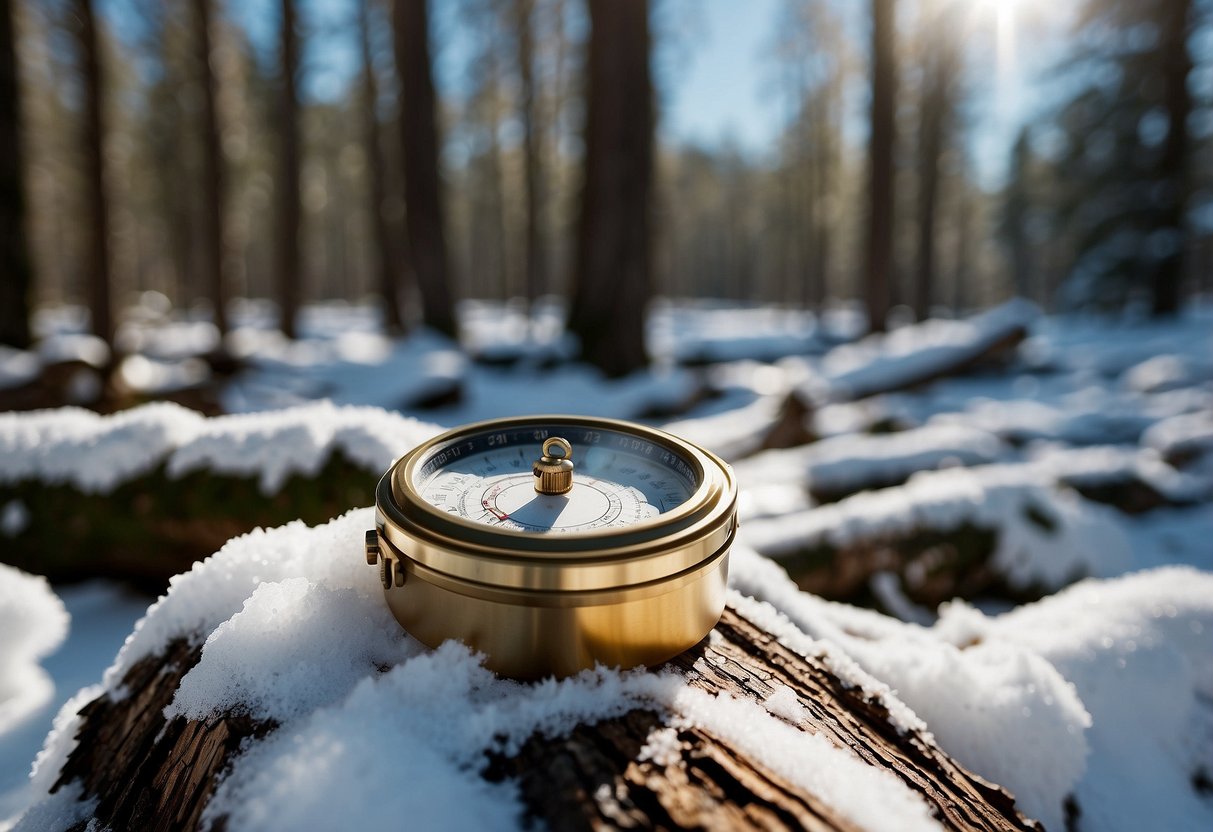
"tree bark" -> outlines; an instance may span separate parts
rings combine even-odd
[[[299,48],[296,27],[295,0],[281,0],[279,113],[277,126],[278,140],[278,176],[275,185],[277,217],[276,285],[280,310],[280,329],[286,337],[295,339],[302,281],[300,251],[301,204],[300,199],[300,152],[297,83]]]
[[[77,36],[80,52],[83,105],[83,119],[80,136],[80,144],[84,173],[84,234],[86,241],[84,270],[90,311],[92,332],[109,344],[113,344],[115,326],[112,305],[109,254],[109,208],[105,181],[103,96],[104,82],[100,60],[100,52],[93,0],[76,0]]]
[[[622,376],[645,365],[644,318],[651,292],[650,221],[654,117],[649,62],[648,0],[590,0],[591,29],[587,64],[588,86],[584,168],[577,244],[574,293],[568,328],[580,339],[583,358],[611,376]]]
[[[1170,248],[1156,260],[1152,283],[1152,313],[1156,316],[1174,315],[1179,311],[1181,286],[1185,270],[1185,249],[1187,245],[1186,216],[1190,146],[1188,119],[1192,109],[1192,98],[1187,82],[1192,69],[1192,58],[1187,45],[1192,27],[1192,0],[1168,0],[1159,4],[1160,30],[1159,50],[1163,69],[1164,101],[1169,127],[1157,169],[1157,184],[1162,190],[1165,199],[1159,230],[1171,235]]]
[[[894,164],[896,71],[895,64],[895,15],[894,0],[872,0],[872,74],[868,174],[867,234],[865,256],[865,297],[870,332],[882,332],[886,330],[893,273]]]
[[[423,320],[427,326],[453,337],[456,332],[441,203],[441,190],[435,94],[431,73],[428,37],[427,0],[395,0],[394,27],[397,71],[400,79],[404,192],[407,234],[416,278],[421,295]]]
[[[33,285],[33,269],[27,236],[21,127],[20,86],[16,52],[15,13],[12,0],[0,0],[0,272],[4,277],[0,282],[0,343],[21,349],[29,348],[31,342],[30,319]]]
[[[200,184],[201,214],[201,254],[205,283],[213,309],[213,321],[222,337],[228,330],[227,303],[229,296],[225,272],[224,211],[226,176],[222,147],[222,132],[217,103],[219,82],[215,70],[211,34],[213,15],[212,0],[193,0],[196,58],[202,94],[202,180]]]
[[[533,736],[514,758],[492,758],[485,776],[491,779],[515,779],[529,817],[555,829],[654,828],[777,829],[854,829],[820,795],[801,791],[756,760],[702,727],[679,728],[681,760],[672,766],[637,758],[651,731],[668,723],[668,715],[640,708],[617,718],[579,727],[564,737]],[[55,789],[79,781],[86,797],[97,797],[96,819],[109,828],[194,830],[218,782],[246,740],[266,735],[277,726],[229,713],[202,722],[162,716],[183,676],[201,657],[201,644],[177,639],[162,654],[139,661],[122,682],[129,695],[119,701],[104,695],[82,707],[78,741],[59,774]],[[792,689],[806,714],[797,727],[852,751],[870,765],[885,769],[926,800],[945,829],[1022,830],[1040,828],[1017,812],[1012,796],[961,767],[919,732],[898,733],[883,705],[838,678],[822,659],[795,654],[734,609],[729,607],[712,635],[665,665],[701,690],[761,703],[780,685]]]
[[[384,309],[384,326],[389,334],[398,335],[405,331],[399,274],[395,261],[391,237],[385,213],[386,189],[388,175],[383,156],[381,132],[378,113],[378,85],[371,42],[370,23],[372,0],[361,0],[358,19],[363,68],[364,145],[367,162],[368,194],[369,202],[368,211],[378,264],[378,283]]]

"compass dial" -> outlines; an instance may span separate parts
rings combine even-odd
[[[526,428],[475,435],[436,449],[415,472],[414,485],[421,498],[435,507],[463,519],[503,529],[543,533],[574,533],[631,526],[670,511],[690,499],[698,485],[695,467],[680,454],[664,446],[619,431],[572,428],[558,434],[572,446],[572,487],[563,494],[540,493],[532,468],[538,459],[547,459],[542,448],[557,432],[543,429]]]

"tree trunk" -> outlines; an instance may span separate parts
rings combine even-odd
[[[229,295],[225,274],[224,209],[226,174],[222,150],[222,133],[217,106],[218,88],[211,38],[213,11],[212,0],[193,0],[194,13],[196,56],[202,94],[202,179],[200,184],[201,216],[201,253],[205,283],[213,309],[214,323],[222,337],[228,330],[227,303]]]
[[[490,248],[490,273],[495,277],[493,289],[503,300],[513,297],[512,266],[508,241],[504,176],[501,147],[498,138],[501,121],[500,103],[499,30],[500,22],[494,14],[485,15],[483,70],[480,94],[484,97],[487,144],[484,159],[485,180],[481,184],[487,200],[486,224],[489,232],[486,238],[479,241],[479,245]],[[491,247],[485,246],[491,240]]]
[[[674,764],[639,758],[651,730],[668,724],[668,715],[641,708],[594,725],[582,725],[563,737],[533,736],[515,757],[493,759],[485,776],[491,779],[515,778],[529,818],[553,829],[656,828],[783,829],[854,830],[819,794],[801,791],[760,762],[704,728],[679,727],[680,760]],[[137,663],[122,682],[130,694],[119,701],[104,695],[82,707],[78,743],[61,769],[55,789],[79,781],[86,798],[97,798],[95,817],[107,828],[195,830],[221,775],[247,741],[273,731],[277,726],[235,714],[218,715],[204,722],[162,716],[184,675],[200,658],[202,646],[177,639],[163,653]],[[703,691],[762,703],[780,686],[792,689],[805,714],[796,727],[852,751],[870,765],[884,769],[924,798],[943,827],[958,830],[1025,830],[1039,827],[1017,812],[1012,796],[961,767],[919,732],[899,733],[880,702],[835,676],[824,659],[794,653],[734,609],[728,608],[712,635],[664,666]]]
[[[109,344],[113,344],[115,326],[112,307],[109,259],[109,218],[104,165],[103,81],[93,0],[75,0],[81,66],[83,119],[80,137],[80,144],[84,173],[84,235],[86,240],[84,273],[86,277],[92,332]]]
[[[517,57],[520,81],[520,113],[523,130],[524,174],[525,184],[525,234],[524,259],[525,293],[533,314],[535,303],[546,290],[545,236],[543,226],[544,186],[542,140],[543,132],[537,123],[538,99],[534,74],[534,0],[515,0],[515,23],[517,34]]]
[[[813,268],[814,280],[809,298],[810,307],[820,316],[829,293],[829,275],[832,246],[832,233],[834,208],[832,196],[837,167],[834,150],[836,138],[834,134],[836,128],[834,100],[835,81],[832,77],[819,92],[818,125],[815,129],[816,135],[815,148],[813,156],[815,192],[813,198],[818,205],[816,225],[813,240]]]
[[[378,283],[384,309],[384,325],[387,333],[397,335],[406,331],[401,307],[401,287],[394,257],[390,231],[385,214],[387,171],[383,156],[381,133],[378,112],[378,86],[370,35],[371,30],[370,19],[373,0],[361,0],[358,19],[363,68],[364,141],[367,169],[369,206],[368,211],[378,264]]]
[[[1187,178],[1190,150],[1188,119],[1192,109],[1192,98],[1187,83],[1193,66],[1188,44],[1192,26],[1192,0],[1168,0],[1159,5],[1160,31],[1159,51],[1162,57],[1164,96],[1169,128],[1157,169],[1157,183],[1165,197],[1159,230],[1167,232],[1173,237],[1170,249],[1156,260],[1152,283],[1152,311],[1155,316],[1173,315],[1179,311],[1181,284],[1184,276],[1188,236],[1186,232]]]
[[[12,0],[0,0],[0,273],[5,277],[0,282],[0,343],[21,349],[29,348],[31,342],[30,321],[33,270],[27,236],[25,195],[24,191],[19,78],[16,53],[15,16]]]
[[[940,163],[944,148],[946,124],[950,107],[950,89],[955,69],[950,54],[950,32],[933,31],[927,36],[928,52],[923,82],[925,87],[921,106],[918,151],[917,240],[913,309],[917,320],[922,321],[930,317],[935,273],[935,235]],[[937,27],[947,21],[933,20],[932,24]]]
[[[301,272],[300,247],[301,204],[300,199],[300,152],[297,83],[299,48],[296,29],[295,0],[281,0],[279,116],[277,125],[278,139],[278,175],[275,187],[277,214],[276,286],[280,310],[280,329],[286,337],[295,339],[300,298]]]
[[[576,257],[574,293],[568,327],[580,340],[583,358],[611,376],[621,376],[646,365],[644,322],[651,291],[650,234],[654,117],[649,62],[648,0],[590,0],[591,29],[587,65],[588,86],[584,169]]]
[[[872,0],[872,42],[871,69],[872,77],[869,145],[867,246],[865,252],[865,297],[870,331],[883,332],[886,328],[893,274],[894,158],[895,130],[895,17],[894,0]]]
[[[1012,150],[1011,180],[1008,185],[1003,207],[1002,227],[1005,244],[1009,250],[1014,290],[1017,296],[1040,300],[1044,290],[1034,293],[1031,279],[1032,259],[1027,232],[1027,226],[1030,200],[1028,180],[1031,154],[1029,130],[1025,127],[1020,131]]]
[[[456,333],[441,204],[441,191],[435,95],[431,72],[428,37],[427,0],[395,0],[394,31],[401,99],[402,151],[407,235],[415,274],[421,296],[423,319],[427,326],[453,337]]]
[[[972,229],[972,220],[970,214],[973,205],[962,179],[958,186],[958,192],[956,196],[956,207],[957,211],[952,293],[951,305],[954,317],[961,317],[971,301],[967,285],[971,278],[972,264],[970,254],[970,245]]]

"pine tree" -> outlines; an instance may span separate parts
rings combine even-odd
[[[590,0],[591,29],[586,67],[588,83],[584,170],[574,278],[575,286],[568,327],[580,340],[582,357],[611,376],[621,376],[646,365],[644,321],[651,293],[650,232],[654,120],[649,58],[648,0]]]
[[[402,151],[407,235],[417,284],[421,295],[423,320],[427,326],[453,337],[456,331],[443,220],[435,94],[431,70],[427,0],[395,0],[394,27],[397,71],[400,79],[402,130]]]
[[[1178,311],[1191,239],[1187,215],[1193,184],[1195,142],[1188,123],[1193,106],[1190,78],[1194,64],[1190,43],[1209,6],[1189,0],[1158,0],[1146,4],[1130,0],[1088,0],[1080,13],[1075,37],[1086,48],[1070,62],[1069,71],[1082,82],[1078,92],[1056,113],[1056,123],[1067,137],[1066,148],[1053,172],[1061,187],[1060,215],[1073,239],[1075,252],[1067,288],[1071,300],[1094,301],[1106,306],[1121,304],[1136,291],[1148,291],[1154,315],[1169,315]]]
[[[895,93],[896,85],[894,0],[872,0],[872,51],[868,186],[865,282],[864,286],[869,328],[872,332],[882,332],[886,329],[890,298],[890,287],[893,280],[894,151],[895,141]]]
[[[0,0],[0,275],[0,343],[23,349],[30,345],[30,311],[33,277],[33,271],[26,231],[26,205],[23,176],[24,172],[21,142],[21,114],[14,30],[14,10],[11,0]]]

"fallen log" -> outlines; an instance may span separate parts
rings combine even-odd
[[[533,735],[515,755],[494,755],[482,774],[490,780],[516,782],[528,817],[555,829],[668,828],[852,830],[858,827],[818,795],[794,786],[787,779],[713,731],[674,721],[659,709],[636,708],[608,720],[582,724],[559,736]],[[274,722],[234,712],[199,721],[163,715],[184,676],[202,658],[200,642],[176,638],[161,652],[133,664],[121,682],[124,698],[105,693],[81,708],[75,745],[58,774],[53,790],[80,786],[80,799],[97,801],[89,817],[70,828],[83,830],[95,820],[103,827],[172,830],[203,828],[204,810],[240,751],[276,730]],[[731,606],[712,635],[665,666],[697,689],[760,704],[780,688],[791,689],[800,708],[794,726],[851,752],[868,765],[888,772],[924,800],[942,828],[1004,830],[1040,828],[1017,811],[1011,794],[962,768],[919,730],[898,731],[882,701],[838,677],[825,659],[796,653]],[[676,732],[676,757],[647,760],[640,752],[655,730],[669,726]],[[226,829],[227,818],[211,817],[210,829]],[[374,795],[349,795],[351,806]]]
[[[964,321],[933,320],[901,329],[887,335],[876,335],[838,348],[826,356],[822,367],[831,398],[837,401],[855,400],[882,394],[907,390],[941,379],[966,373],[991,365],[1002,365],[1015,354],[1015,349],[1027,336],[1029,327],[1038,310],[1026,301],[1012,301]]]
[[[1019,602],[1032,600],[1084,577],[1114,570],[1129,562],[1128,542],[1103,509],[1083,499],[1067,487],[1052,482],[1032,465],[990,465],[918,472],[903,485],[857,493],[839,501],[782,515],[754,519],[746,524],[747,541],[761,553],[778,561],[803,590],[835,600],[868,603],[871,578],[882,573],[895,574],[907,598],[930,608],[953,598],[998,597]]]
[[[0,557],[0,561],[63,583],[101,577],[126,581],[158,594],[171,577],[218,550],[228,539],[260,527],[273,527],[298,519],[315,525],[374,499],[374,487],[393,454],[434,434],[437,427],[375,409],[317,404],[275,413],[209,418],[177,405],[155,404],[105,416],[71,408],[32,414],[0,414]]]
[[[243,476],[201,470],[173,477],[163,463],[105,493],[86,492],[70,484],[25,480],[6,485],[0,482],[0,506],[18,506],[21,520],[8,535],[0,561],[59,583],[101,578],[119,580],[154,594],[162,592],[171,577],[218,550],[228,539],[260,527],[272,527],[298,519],[310,524],[322,523],[354,506],[373,502],[377,475],[338,452],[331,455],[315,475],[288,477],[273,494],[264,494],[255,475]]]

